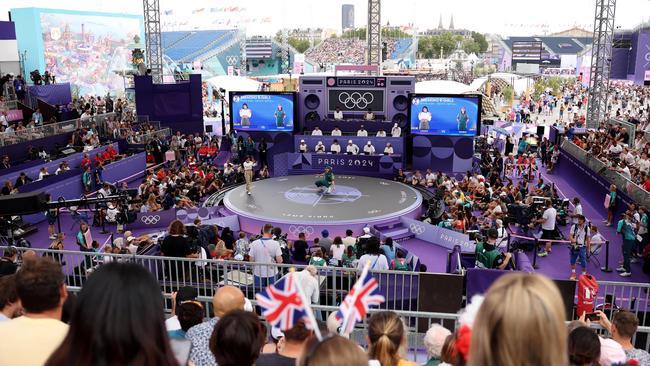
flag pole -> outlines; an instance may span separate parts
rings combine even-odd
[[[306,298],[303,292],[299,281],[295,280],[295,285],[299,296],[306,310],[307,316],[309,320],[312,324],[314,333],[319,341],[322,341],[323,338],[318,324],[314,316],[314,314],[310,304],[310,299],[306,299]],[[291,275],[295,272],[295,268],[291,267],[289,271],[289,275]]]
[[[364,278],[369,270],[370,264],[368,260],[364,266],[361,275],[357,279],[353,287],[355,290],[351,302],[352,306],[349,306],[344,316],[340,329],[340,334],[343,336],[350,336],[346,331],[348,323],[351,321],[356,322],[356,321],[352,316],[354,306],[353,306],[356,302],[359,293],[358,289],[359,283],[359,279]]]

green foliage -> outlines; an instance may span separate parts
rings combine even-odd
[[[479,54],[480,52],[480,46],[477,42],[472,39],[464,39],[462,45],[462,49],[468,54],[474,53],[475,54]]]
[[[353,29],[345,31],[341,36],[341,38],[365,39],[366,37],[366,28],[364,27],[360,27],[362,28]]]
[[[479,49],[478,53],[482,53],[487,51],[488,47],[488,43],[484,35],[480,33],[476,32],[473,31],[471,34],[472,40],[478,45]]]
[[[418,41],[418,53],[421,58],[439,58],[441,50],[442,49],[443,58],[449,56],[457,47],[458,43],[463,41],[462,36],[447,32],[438,35],[426,36],[421,37]]]
[[[306,50],[310,48],[311,44],[311,42],[305,39],[300,39],[292,37],[288,38],[288,43],[300,53],[304,53]]]
[[[512,105],[514,99],[514,95],[515,93],[514,88],[510,85],[508,85],[503,88],[502,93],[504,97],[504,98],[508,105]]]

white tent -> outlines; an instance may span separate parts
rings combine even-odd
[[[477,91],[468,85],[459,82],[448,80],[430,80],[428,81],[417,82],[415,85],[415,93],[445,94],[459,94]]]
[[[252,79],[246,77],[238,76],[233,76],[223,75],[210,78],[206,82],[211,85],[213,89],[217,89],[222,88],[226,90],[226,97],[229,97],[228,94],[231,91],[259,91],[261,87],[262,83]]]

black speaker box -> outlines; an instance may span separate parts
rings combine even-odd
[[[24,193],[0,196],[0,216],[31,214],[45,211],[47,202],[47,193],[43,192],[31,192],[29,193]]]

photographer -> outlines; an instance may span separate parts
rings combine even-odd
[[[486,242],[481,241],[477,242],[475,251],[476,259],[475,265],[477,268],[496,269],[504,270],[510,263],[512,256],[510,252],[503,253],[498,250],[496,245],[496,241],[498,237],[498,233],[496,229],[492,228],[488,230]]]
[[[545,248],[540,250],[540,251],[537,255],[540,257],[544,257],[551,253],[552,249],[552,239],[554,239],[555,233],[555,228],[557,216],[557,211],[552,205],[552,200],[548,198],[545,202],[545,210],[541,218],[535,221],[541,225],[542,231],[541,239],[545,240]]]
[[[582,275],[586,274],[587,260],[587,254],[590,250],[591,241],[590,240],[591,235],[589,226],[586,223],[585,217],[582,215],[576,215],[577,222],[570,228],[570,240],[571,242],[570,253],[571,273],[570,280],[576,280],[576,261],[579,259],[582,270]]]

